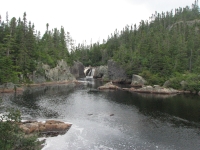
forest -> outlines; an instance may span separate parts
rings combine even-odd
[[[187,81],[189,86],[187,88],[190,90],[200,90],[200,74],[199,76],[200,68],[200,17],[198,1],[195,1],[191,7],[187,6],[183,8],[179,8],[166,12],[156,12],[149,17],[149,20],[141,20],[139,25],[127,25],[120,31],[116,29],[107,39],[104,39],[102,43],[97,42],[90,45],[79,44],[75,46],[69,32],[66,33],[63,26],[59,29],[55,28],[53,30],[49,30],[49,25],[47,22],[45,34],[41,36],[40,32],[35,30],[33,23],[27,22],[26,13],[24,13],[22,18],[16,19],[14,16],[10,21],[7,14],[5,22],[0,18],[0,83],[12,82],[16,83],[23,82],[18,79],[22,76],[25,83],[29,79],[26,78],[27,74],[31,74],[36,68],[38,62],[46,63],[53,67],[56,65],[57,60],[64,59],[70,66],[73,61],[80,61],[86,66],[92,66],[107,65],[108,59],[113,59],[125,68],[127,75],[131,78],[132,74],[138,74],[142,76],[147,80],[149,84],[158,84],[162,85],[166,80],[171,80],[173,88],[180,88],[180,81]]]

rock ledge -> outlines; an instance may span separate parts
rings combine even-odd
[[[43,123],[44,122],[33,121],[29,121],[21,122],[19,126],[22,130],[24,132],[27,134],[38,133],[42,135],[53,136],[62,135],[66,133],[70,128],[72,124],[67,123],[55,120],[47,120],[47,121]]]

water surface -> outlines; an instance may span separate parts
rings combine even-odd
[[[147,149],[152,150],[159,149],[170,150],[199,149],[200,145],[200,103],[199,96],[193,95],[180,95],[168,97],[161,95],[139,94],[120,91],[87,92],[91,89],[95,89],[102,84],[100,81],[91,79],[82,79],[83,84],[77,86],[73,85],[64,85],[36,88],[27,90],[21,95],[11,97],[3,100],[3,105],[7,107],[14,107],[20,109],[22,112],[23,119],[43,120],[50,119],[57,119],[62,121],[69,122],[73,124],[70,130],[64,135],[56,137],[48,138],[44,150],[87,150],[91,149],[98,150],[131,150],[135,149],[138,150]]]

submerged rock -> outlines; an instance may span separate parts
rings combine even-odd
[[[44,123],[35,121],[29,121],[23,122],[19,125],[22,130],[27,134],[35,133],[39,133],[43,135],[54,136],[65,134],[70,128],[72,124],[69,124],[64,122],[53,120],[49,120],[45,122]]]

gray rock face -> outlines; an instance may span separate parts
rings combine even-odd
[[[119,82],[123,83],[128,81],[128,80],[125,70],[118,64],[116,64],[118,63],[112,60],[109,60],[108,63],[108,74],[109,80],[112,80],[113,82],[117,82],[121,83]]]
[[[80,78],[85,77],[84,71],[84,67],[82,63],[80,62],[74,62],[73,66],[70,68],[71,75],[72,73],[76,78]]]
[[[32,81],[35,83],[41,83],[46,82],[46,80],[45,76],[37,73],[36,75],[36,71],[33,72]],[[29,79],[30,79],[30,78],[29,77]]]
[[[142,86],[147,82],[143,79],[144,78],[138,75],[134,75],[133,73],[132,78],[132,80],[131,85],[134,86]]]
[[[58,61],[58,63],[56,67],[54,68],[49,68],[51,67],[45,64],[42,64],[38,65],[37,69],[33,74],[32,82],[33,81],[35,83],[40,83],[48,81],[70,81],[75,80],[75,78],[70,72],[70,70],[65,61],[61,60],[62,61]]]
[[[170,87],[171,83],[168,79],[163,85],[163,87],[167,87],[165,88]]]
[[[104,80],[108,80],[108,66],[100,66],[95,68],[94,76],[92,77],[97,78],[102,78]]]

